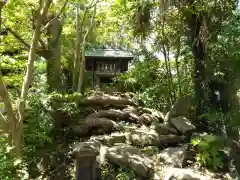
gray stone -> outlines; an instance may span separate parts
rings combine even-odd
[[[180,136],[171,134],[165,135],[160,135],[154,130],[143,126],[140,128],[130,132],[127,136],[128,141],[130,141],[132,145],[144,147],[145,146],[162,146],[176,144],[183,141],[184,140],[184,136]]]
[[[194,125],[185,117],[184,116],[181,116],[173,118],[170,119],[170,123],[179,131],[183,134],[187,133],[187,132],[191,131],[191,132],[196,129]]]
[[[101,145],[99,152],[99,155],[97,156],[97,160],[100,165],[105,165],[107,163],[106,156],[107,151],[109,147],[107,146]]]
[[[169,123],[166,123],[162,124],[155,122],[153,122],[150,127],[150,128],[155,130],[158,134],[163,135],[172,134],[176,134],[176,135],[180,133]]]
[[[155,116],[145,113],[140,116],[140,121],[144,124],[148,125],[152,123],[153,122],[158,122],[158,118]]]
[[[172,145],[176,145],[184,141],[185,140],[185,136],[182,136],[170,134],[168,135],[159,135],[159,145],[162,146]]]
[[[187,146],[185,146],[180,147],[172,147],[165,149],[158,154],[157,157],[157,158],[161,158],[159,159],[163,160],[164,164],[167,165],[175,167],[182,168],[184,160],[186,153]]]
[[[159,153],[159,148],[154,146],[147,146],[145,147],[141,150],[141,151],[148,156],[153,156],[155,154]]]
[[[145,146],[158,146],[159,144],[159,136],[157,132],[151,129],[147,128],[143,126],[141,128],[134,130],[129,133],[128,133],[127,137],[128,141],[130,141],[132,145],[144,147]]]
[[[97,140],[101,142],[101,143],[105,145],[110,146],[114,145],[116,143],[125,143],[126,141],[126,137],[124,133],[113,133],[110,135],[106,135],[91,137],[91,139]]]
[[[123,112],[132,113],[137,114],[135,115],[139,115],[139,114],[136,108],[132,106],[127,106],[124,110],[123,108]]]
[[[153,179],[156,180],[191,180],[210,180],[214,179],[212,177],[207,175],[203,175],[203,174],[197,171],[195,171],[192,169],[182,169],[178,168],[168,167],[162,168],[162,167],[155,171]]]
[[[172,117],[183,116],[189,116],[189,112],[191,104],[192,97],[188,95],[182,97],[180,97],[172,107],[169,112],[165,115],[164,119],[164,123],[165,122],[169,121]]]
[[[164,114],[161,112],[155,109],[147,108],[145,108],[145,107],[140,110],[143,111],[145,113],[151,114],[151,115],[156,117],[160,120],[158,121],[163,121],[164,117]]]
[[[112,163],[116,164],[122,167],[127,167],[133,170],[137,174],[142,177],[148,177],[151,172],[152,168],[152,165],[150,159],[148,158],[136,148],[132,146],[124,144],[120,144],[118,145],[108,149],[106,154],[106,158]]]
[[[89,118],[85,120],[87,121],[81,122],[80,122],[72,128],[73,132],[77,135],[82,136],[87,135],[90,131],[94,129],[94,133],[99,134],[101,134],[103,132],[107,133],[112,132],[118,129],[119,127],[117,123],[109,119],[105,118]]]

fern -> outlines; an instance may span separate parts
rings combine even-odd
[[[220,155],[220,153],[223,149],[224,148],[224,144],[222,143],[221,139],[216,136],[209,134],[198,137],[196,137],[192,139],[191,138],[191,143],[196,150],[197,151],[196,160],[199,163],[203,166],[207,166],[212,168],[215,170],[217,170],[223,167],[223,159]]]

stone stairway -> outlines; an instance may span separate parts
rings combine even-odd
[[[180,99],[166,115],[156,110],[143,107],[141,107],[132,99],[131,95],[116,94],[112,95],[102,93],[89,97],[82,103],[86,106],[98,105],[98,109],[95,112],[88,115],[82,120],[72,127],[74,134],[79,137],[86,137],[83,142],[75,143],[72,153],[76,159],[77,164],[76,171],[76,179],[86,180],[95,179],[99,179],[99,172],[106,163],[110,163],[119,167],[131,169],[140,179],[165,180],[177,179],[180,180],[209,180],[216,179],[213,174],[200,171],[188,166],[188,161],[194,161],[194,155],[189,146],[189,137],[196,131],[195,127],[187,117],[187,108],[186,98]],[[102,179],[116,179],[110,176],[111,177]],[[185,104],[183,108],[183,101]]]
[[[133,171],[137,178],[143,180],[171,180],[175,179],[180,180],[203,180],[226,179],[222,176],[218,179],[215,174],[206,170],[202,170],[198,167],[193,166],[195,159],[195,154],[189,142],[190,137],[197,131],[194,125],[190,120],[188,112],[190,104],[188,96],[180,98],[167,114],[161,112],[154,109],[143,107],[139,101],[135,99],[133,94],[129,93],[122,94],[122,93],[107,94],[98,92],[86,98],[82,98],[75,100],[78,108],[81,108],[81,119],[76,119],[72,122],[69,118],[63,118],[55,117],[59,124],[70,129],[72,135],[75,139],[73,144],[71,143],[71,150],[70,154],[76,162],[76,180],[95,180],[100,179],[113,180],[117,178],[109,172],[103,175],[102,171],[107,171],[107,164]]]

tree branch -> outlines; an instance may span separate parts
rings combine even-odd
[[[90,22],[90,26],[89,31],[87,34],[87,36],[90,32],[91,34],[91,32],[93,29],[95,25],[96,11],[96,6],[95,6],[93,14]]]
[[[80,28],[78,33],[81,34],[82,34],[82,31],[85,19],[86,18],[87,10],[85,8],[83,18],[81,23]]]
[[[17,39],[27,48],[29,49],[30,47],[30,45],[19,35],[10,28],[8,27],[6,27],[7,32],[8,31]]]
[[[44,32],[48,27],[49,29],[49,27],[52,23],[53,21],[60,17],[60,16],[63,12],[68,2],[68,0],[66,0],[60,11],[54,18],[49,21],[41,31],[42,32]]]
[[[3,102],[5,106],[8,122],[11,128],[11,131],[14,131],[16,122],[17,122],[16,116],[15,116],[14,112],[8,92],[5,85],[3,81],[1,69],[0,70],[0,96],[3,100]],[[1,119],[2,121],[4,117],[2,115]]]
[[[83,38],[81,51],[82,55],[82,59],[79,73],[79,78],[78,87],[77,91],[81,93],[82,93],[83,87],[84,72],[85,64],[85,51],[86,41],[89,34],[92,30],[95,24],[96,10],[96,5],[94,8],[94,11],[90,21],[90,25],[89,29],[86,29],[86,32]]]
[[[90,5],[90,6],[85,9],[84,12],[83,19],[81,23],[80,30],[79,34],[80,33],[81,35],[83,27],[87,12],[89,12],[87,11],[93,7],[95,7],[94,11],[94,17],[96,15],[96,6],[98,2],[99,4],[100,0],[97,0],[93,5],[94,0],[93,0]],[[96,17],[92,18],[94,19]]]
[[[8,27],[6,27],[7,31],[8,31],[21,43],[25,46],[28,51],[30,47],[30,46],[23,38],[10,28]],[[37,53],[38,55],[43,57],[46,58],[43,52],[43,50],[44,50],[48,49],[45,47],[47,47],[45,43],[42,39],[39,39],[39,41],[41,45],[42,46],[37,49]]]
[[[100,2],[102,1],[98,0],[94,3],[94,0],[91,2],[91,4],[85,9],[90,9],[94,7]]]
[[[40,6],[40,12],[37,16],[35,30],[32,39],[31,45],[29,49],[28,59],[27,64],[27,69],[24,78],[20,97],[18,105],[18,123],[15,124],[15,129],[16,129],[13,133],[13,142],[17,156],[21,156],[22,145],[23,139],[23,123],[25,116],[25,110],[28,92],[33,76],[33,71],[34,63],[36,60],[36,52],[41,33],[40,29],[42,24],[43,19],[45,18],[49,8],[52,2],[52,0],[46,0],[44,5],[42,9]]]

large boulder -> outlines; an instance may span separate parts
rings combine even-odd
[[[122,110],[111,109],[107,110],[101,110],[92,114],[88,115],[86,118],[86,120],[90,119],[99,118],[106,118],[111,119],[117,121],[121,121],[119,120],[130,122],[138,123],[140,122],[140,118],[137,113],[135,108],[130,106],[128,106],[128,107]]]
[[[109,94],[100,93],[91,96],[84,100],[85,101],[80,102],[80,104],[85,105],[97,105],[101,106],[114,105],[131,105],[136,106],[137,104],[130,99],[124,98],[122,97],[109,95]]]
[[[179,168],[167,167],[164,168],[160,167],[159,169],[155,171],[153,179],[156,180],[191,180],[211,180],[215,179],[210,176],[204,174],[199,172],[192,169],[183,169]]]
[[[130,141],[132,145],[144,147],[145,146],[163,146],[177,144],[183,141],[184,140],[184,136],[180,136],[171,134],[165,135],[159,135],[155,130],[142,126],[141,128],[134,130],[129,133],[128,132],[127,139]]]
[[[127,138],[130,142],[132,145],[144,147],[145,146],[158,146],[159,144],[159,136],[157,132],[144,126],[140,127],[142,128],[136,129],[134,130],[129,133],[127,133]]]
[[[162,151],[158,154],[156,155],[156,159],[159,159],[164,162],[165,165],[167,165],[175,167],[182,168],[186,153],[187,147],[188,146],[183,146],[179,147],[173,147],[167,148]]]
[[[105,145],[109,146],[113,146],[116,143],[124,143],[126,142],[126,138],[125,133],[121,133],[115,132],[117,133],[112,133],[109,135],[95,136],[91,137],[92,140],[96,140],[100,142]]]
[[[164,115],[163,113],[155,109],[154,109],[143,107],[144,108],[139,108],[140,111],[144,113],[150,114],[152,117],[156,117],[158,120],[159,121],[163,121],[165,116]]]
[[[175,117],[170,119],[170,123],[180,132],[183,134],[194,131],[196,129],[194,125],[185,117],[183,116],[178,116],[180,117]]]
[[[179,133],[176,128],[175,128],[169,123],[165,123],[161,124],[156,122],[153,122],[150,127],[150,128],[155,130],[157,133],[161,135],[174,134],[178,135]]]
[[[145,155],[149,156],[153,156],[154,154],[158,154],[159,152],[159,148],[155,146],[147,146],[141,149],[141,153],[142,151]]]
[[[108,149],[106,155],[106,157],[111,163],[119,165],[119,166],[132,169],[137,175],[147,178],[151,174],[152,166],[150,159],[148,158],[136,148],[132,146],[125,144],[119,144]]]
[[[139,113],[136,108],[132,106],[128,106],[128,107],[122,110],[123,112],[131,122],[135,122],[140,123],[140,120]]]
[[[104,145],[101,145],[99,151],[99,155],[97,157],[97,162],[101,165],[106,165],[107,164],[106,155],[107,151],[109,147]]]
[[[143,124],[149,125],[153,122],[158,122],[159,121],[157,117],[147,113],[145,113],[141,115],[140,118],[140,119]]]
[[[113,121],[109,119],[105,118],[89,118],[85,120],[87,121],[79,122],[77,125],[73,127],[73,131],[76,135],[83,136],[90,134],[88,133],[96,134],[109,133],[114,131],[118,129],[118,124],[117,124]]]
[[[188,95],[186,96],[180,97],[172,107],[169,112],[165,115],[164,119],[164,123],[165,122],[169,121],[172,117],[184,116],[188,117],[189,116],[189,112],[190,110],[192,97]]]

